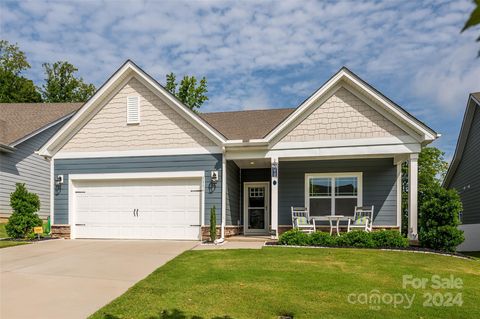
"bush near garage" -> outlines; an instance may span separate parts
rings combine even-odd
[[[37,213],[40,209],[40,201],[37,194],[29,192],[24,184],[18,183],[16,185],[16,190],[10,195],[10,205],[12,208],[13,212],[8,221],[5,227],[8,236],[12,238],[31,238],[33,234],[33,228],[37,226],[42,226],[42,221]]]

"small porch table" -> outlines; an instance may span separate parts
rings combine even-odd
[[[314,224],[318,221],[329,221],[330,229],[330,235],[332,235],[334,227],[335,227],[336,230],[336,234],[339,235],[339,222],[342,221],[348,221],[348,219],[352,218],[352,216],[336,215],[326,215],[322,216],[311,216],[310,218]],[[333,224],[333,222],[335,222],[335,226]]]

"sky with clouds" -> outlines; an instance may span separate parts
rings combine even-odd
[[[15,1],[1,0],[0,5],[0,38],[18,44],[26,53],[32,68],[25,74],[41,86],[43,75],[41,63],[67,60],[79,68],[79,74],[87,81],[99,86],[127,59],[131,59],[163,84],[168,72],[208,77],[210,99],[202,108],[203,112],[266,108],[295,107],[344,65],[444,136],[435,144],[447,153],[448,159],[452,156],[469,92],[480,91],[480,59],[476,57],[480,45],[475,40],[480,34],[480,27],[459,33],[474,6],[470,0],[440,1],[274,1],[91,1]]]

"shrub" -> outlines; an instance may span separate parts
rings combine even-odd
[[[335,238],[335,244],[338,246],[358,247],[361,248],[372,248],[376,247],[375,243],[372,238],[372,234],[361,230],[356,230],[358,231],[353,231],[346,233],[340,235]]]
[[[328,233],[326,232],[315,232],[310,235],[310,244],[316,246],[323,246],[327,247],[336,245],[335,244],[335,238]]]
[[[430,230],[422,232],[420,241],[422,246],[438,250],[449,252],[454,252],[457,246],[464,241],[464,236],[463,231],[460,230],[455,226],[446,225],[448,226],[440,226]]]
[[[15,238],[26,238],[33,233],[33,227],[42,226],[42,221],[37,214],[40,208],[40,201],[38,195],[29,192],[24,184],[16,183],[16,190],[10,195],[10,205],[13,210],[13,212],[8,221],[7,225],[5,226],[8,236]]]
[[[295,229],[284,232],[279,238],[279,243],[285,245],[289,245],[306,246],[310,245],[310,241],[309,234],[307,234],[298,230]]]
[[[371,232],[367,232],[359,230],[340,234],[340,236],[334,235],[333,236],[325,232],[316,232],[309,234],[296,230],[289,230],[281,235],[278,242],[283,245],[308,246],[339,247],[375,248],[381,248],[385,247],[392,248],[399,248],[408,247],[409,241],[399,231],[393,230],[387,230]]]
[[[459,225],[459,218],[458,216],[462,209],[462,204],[459,196],[457,190],[447,190],[439,186],[432,188],[423,194],[423,201],[419,209],[419,241],[422,246],[434,249],[446,251],[455,251],[457,246],[464,241],[464,237],[463,232],[456,227]]]
[[[210,211],[210,239],[213,243],[215,241],[217,236],[216,225],[216,208],[217,207],[213,206]]]
[[[410,241],[405,237],[397,230],[381,230],[379,231],[375,231],[371,233],[371,237],[376,247],[394,248],[395,247],[408,247]]]

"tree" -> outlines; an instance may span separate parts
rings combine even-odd
[[[215,241],[217,237],[216,224],[216,210],[215,206],[213,206],[210,211],[210,239],[213,243]]]
[[[435,147],[424,147],[419,155],[418,164],[418,207],[420,207],[424,199],[424,195],[433,187],[440,186],[444,178],[448,168],[448,164],[444,159],[444,152]],[[408,230],[408,167],[407,163],[403,163],[402,168],[402,232],[407,234]]]
[[[32,81],[21,75],[23,71],[29,69],[30,65],[27,60],[24,52],[19,49],[18,45],[12,44],[5,40],[0,40],[0,103],[27,102],[41,102],[42,99],[40,94]]]
[[[10,195],[10,205],[13,210],[13,212],[8,221],[5,227],[8,235],[13,238],[25,238],[33,233],[33,227],[42,225],[42,221],[37,214],[40,209],[40,201],[38,195],[28,191],[25,184],[17,183],[16,186],[16,190]]]
[[[95,92],[95,85],[84,83],[83,79],[75,77],[75,73],[79,70],[67,61],[59,61],[52,64],[46,63],[43,64],[46,76],[45,80],[46,82],[43,86],[42,94],[45,102],[86,102]]]
[[[466,22],[464,26],[461,31],[461,33],[470,28],[480,24],[480,0],[473,0],[472,2],[474,3],[475,7],[471,14],[469,18]],[[480,36],[475,40],[480,43]],[[480,50],[478,53],[478,57],[480,57]]]
[[[198,113],[198,110],[204,102],[208,100],[206,93],[208,92],[207,87],[207,81],[205,77],[202,78],[197,86],[197,79],[193,76],[184,76],[180,83],[180,85],[177,90],[178,83],[176,82],[176,78],[175,74],[171,73],[166,75],[166,83],[165,88],[193,111]]]
[[[438,250],[452,252],[456,250],[456,247],[464,241],[464,235],[462,230],[458,229],[459,221],[459,214],[462,210],[462,204],[458,193],[455,189],[448,190],[437,184],[425,190],[422,202],[419,208],[419,241],[422,246]]]
[[[456,227],[460,224],[458,216],[462,209],[462,204],[459,196],[457,190],[447,190],[442,187],[442,183],[448,168],[448,164],[444,159],[444,152],[434,147],[424,147],[419,155],[418,164],[418,212],[419,228],[418,232],[420,244],[425,247],[448,251],[454,251],[456,246],[464,241],[463,232]],[[402,232],[408,233],[408,166],[404,163],[402,167]]]

